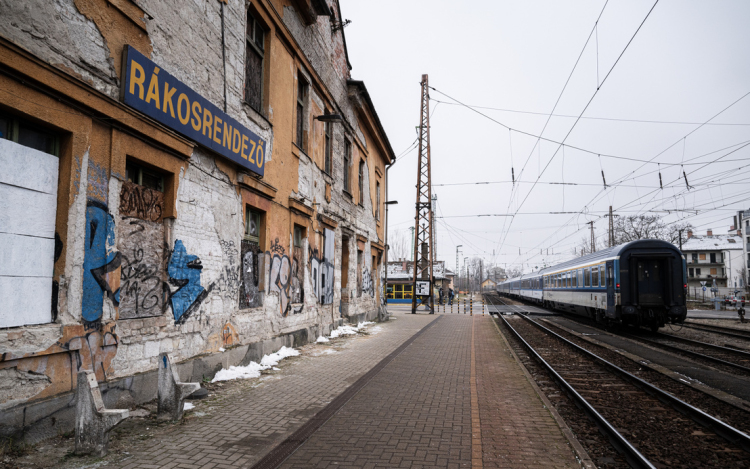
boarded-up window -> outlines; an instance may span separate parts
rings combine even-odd
[[[706,255],[705,253],[701,253],[700,255],[699,253],[699,259],[702,260],[706,260]]]
[[[245,101],[254,109],[260,113],[262,109],[263,75],[264,42],[265,36],[265,30],[252,15],[248,12],[247,20],[246,39],[246,59],[245,82]]]
[[[59,161],[56,156],[7,140],[11,135],[10,124],[4,123],[5,128],[0,129],[0,201],[0,327],[10,327],[51,322],[53,318],[53,272],[55,257],[55,225]],[[46,150],[45,134],[36,132],[37,137],[35,147]],[[20,135],[18,123],[16,123],[16,136]],[[35,139],[31,132],[26,132],[28,138]],[[16,138],[21,143],[35,143]],[[3,122],[12,122],[8,119]]]
[[[126,169],[128,181],[122,183],[119,208],[120,221],[117,225],[117,249],[121,256],[119,314],[120,319],[130,319],[159,316],[164,312],[165,257],[164,246],[164,226],[162,222],[163,206],[163,177],[157,173],[128,162]]]
[[[717,268],[710,268],[710,274],[713,275],[717,275]]]

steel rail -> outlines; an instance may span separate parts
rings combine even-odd
[[[721,327],[722,326],[704,325],[700,325],[683,323],[682,326],[698,330],[720,334],[732,337],[739,338],[747,340],[750,339],[750,331],[743,333],[744,331]]]
[[[617,451],[623,455],[630,466],[636,468],[644,468],[655,469],[654,465],[642,454],[580,394],[548,363],[544,360],[538,352],[516,331],[502,315],[498,315],[508,328],[533,356],[548,372],[569,395],[577,402],[608,438]]]
[[[622,334],[623,337],[627,337],[637,341],[642,341],[652,345],[688,355],[744,371],[750,373],[750,367],[745,366],[708,355],[679,347],[643,337],[630,334]],[[667,334],[660,334],[667,337],[667,340],[673,340],[677,342],[691,343],[710,348],[714,348],[731,353],[740,354],[748,354],[742,351],[691,340],[677,337]]]
[[[737,445],[746,451],[750,453],[750,436],[676,397],[632,374],[565,338],[527,317],[518,315],[538,328],[555,337],[598,362],[667,405],[690,418],[700,425],[709,429],[729,442]]]

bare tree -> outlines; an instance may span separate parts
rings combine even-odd
[[[590,237],[588,236],[583,236],[580,241],[579,244],[572,249],[572,254],[578,256],[583,256],[592,253]],[[595,244],[594,246],[596,250],[600,250],[602,247],[599,240],[595,238]]]
[[[666,241],[679,246],[681,236],[683,242],[687,240],[687,230],[692,228],[691,223],[680,223],[666,224],[662,222],[660,217],[655,215],[633,215],[635,216],[621,217],[617,218],[614,223],[616,244],[620,244],[641,239],[657,239]]]
[[[409,259],[411,255],[410,251],[411,245],[410,233],[404,232],[397,229],[390,233],[388,242],[389,246],[388,253],[389,251],[389,260],[394,261],[401,259]]]
[[[512,267],[507,269],[506,272],[507,277],[510,279],[519,277],[524,274],[524,271],[522,266],[520,267]]]

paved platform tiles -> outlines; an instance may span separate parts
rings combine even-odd
[[[433,467],[542,468],[579,466],[566,439],[500,338],[490,316],[446,315],[438,315],[438,320],[388,365],[283,464],[282,468],[309,468],[350,467],[354,468],[397,467],[424,468]],[[475,363],[474,390],[471,385],[472,342],[474,346]]]
[[[424,327],[430,326],[391,361],[280,466],[286,468],[331,467],[369,468],[374,467],[579,467],[564,436],[511,355],[489,316],[409,314],[390,308],[396,320],[383,324],[381,333],[352,342],[338,353],[309,359],[283,370],[276,380],[268,380],[211,414],[173,427],[166,437],[132,450],[133,457],[114,466],[126,469],[143,468],[209,468],[250,467],[283,441],[349,386]]]
[[[190,419],[183,425],[169,426],[167,433],[130,451],[132,457],[116,464],[106,466],[125,469],[218,468],[242,468],[249,467],[298,428],[366,372],[432,320],[436,316],[420,315],[409,315],[381,324],[381,333],[351,340],[336,353],[306,358],[278,372],[258,386],[233,399],[228,399],[208,416]]]

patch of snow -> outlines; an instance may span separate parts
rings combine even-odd
[[[260,364],[251,361],[247,366],[231,366],[227,369],[220,370],[215,376],[211,382],[228,381],[226,380],[257,378],[261,376],[261,371],[273,368],[283,359],[292,356],[296,356],[300,353],[295,349],[284,346],[278,351],[272,354],[263,356]]]
[[[316,342],[319,343],[325,343],[329,342],[329,339],[323,336],[319,336]]]
[[[265,355],[262,359],[260,364],[264,367],[268,368],[276,366],[278,362],[285,358],[292,356],[297,356],[301,353],[295,349],[284,346],[278,351],[269,355]]]
[[[223,369],[218,372],[213,379],[212,383],[237,379],[247,379],[260,377],[260,372],[265,368],[255,362],[251,362],[246,366],[231,366],[227,369]]]
[[[381,326],[377,326],[368,330],[369,333],[374,335],[382,331],[382,327]]]
[[[333,330],[329,336],[331,338],[337,338],[344,335],[353,335],[358,333],[362,329],[370,325],[374,324],[374,322],[365,321],[365,322],[360,323],[356,326],[346,325],[339,326],[337,329]]]
[[[195,407],[195,405],[191,403],[187,402],[185,402],[184,405],[184,411],[188,411],[194,409]]]
[[[280,371],[280,368],[274,366],[273,368],[272,366],[272,370],[275,371]]]
[[[224,352],[225,350],[225,348],[221,347],[223,348],[219,348],[219,352]]]

